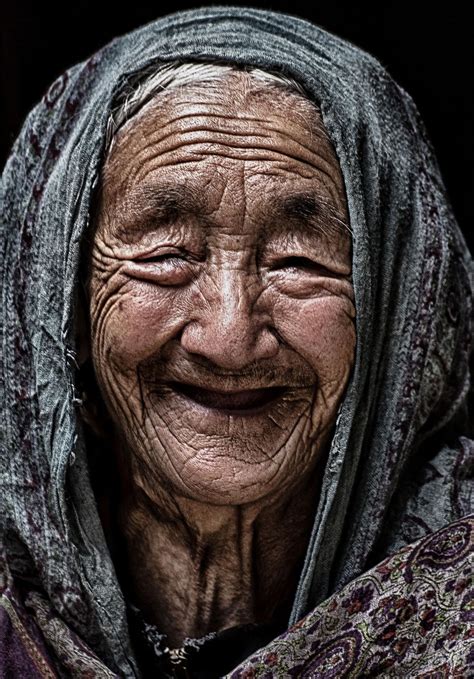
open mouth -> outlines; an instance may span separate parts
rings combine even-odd
[[[253,414],[264,409],[280,397],[285,392],[285,388],[281,387],[274,387],[228,393],[209,390],[183,383],[174,382],[170,384],[174,390],[200,405],[223,412],[230,414]]]

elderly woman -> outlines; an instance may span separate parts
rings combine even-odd
[[[470,487],[474,446],[468,416],[472,261],[449,206],[434,156],[413,102],[372,56],[305,21],[261,10],[218,8],[173,14],[117,40],[61,77],[28,118],[3,175],[2,415],[0,677],[249,677],[467,676],[474,654],[469,645],[469,556],[472,546]]]

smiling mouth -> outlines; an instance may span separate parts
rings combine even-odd
[[[173,382],[171,385],[174,390],[189,399],[202,406],[230,414],[254,414],[263,410],[280,397],[287,390],[282,387],[274,387],[234,392],[219,392],[201,388],[190,384]]]

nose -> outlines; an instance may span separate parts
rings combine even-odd
[[[257,361],[271,358],[277,354],[279,346],[278,340],[269,327],[270,314],[257,310],[260,293],[259,286],[250,284],[249,277],[242,272],[225,270],[219,273],[212,290],[205,293],[205,303],[193,313],[194,318],[185,327],[181,336],[181,345],[186,351],[203,356],[221,368],[238,370]]]

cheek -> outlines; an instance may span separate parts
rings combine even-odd
[[[279,308],[274,317],[277,329],[291,348],[303,357],[314,370],[322,381],[331,381],[338,377],[346,375],[352,366],[356,339],[354,306],[347,297],[327,296],[305,301],[289,299]]]
[[[137,281],[128,281],[120,290],[103,296],[104,300],[96,314],[91,313],[93,324],[93,345],[97,356],[105,357],[115,366],[122,370],[133,369],[142,361],[159,351],[164,344],[179,331],[181,315],[176,292],[169,288],[162,289]]]

